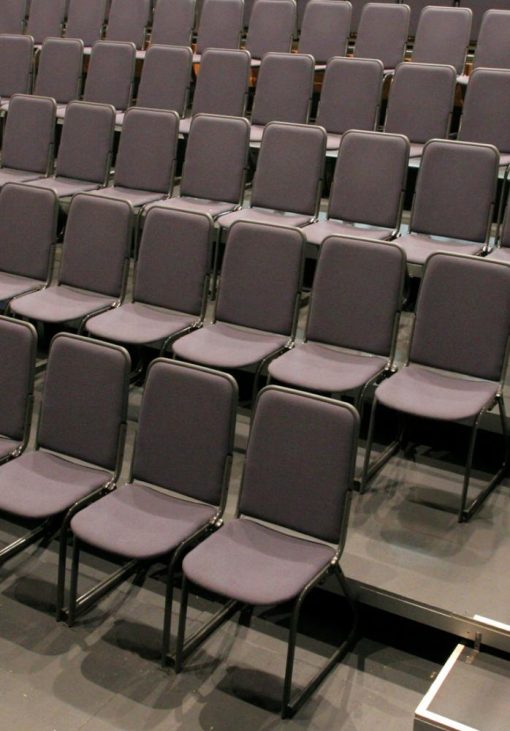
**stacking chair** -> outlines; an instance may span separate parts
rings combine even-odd
[[[74,335],[61,333],[55,336],[50,349],[35,448],[24,452],[20,457],[9,462],[0,469],[0,509],[9,520],[18,519],[35,523],[32,530],[0,551],[0,559],[2,563],[42,538],[49,539],[58,529],[60,534],[59,586],[63,584],[69,525],[71,519],[79,510],[110,491],[114,486],[121,468],[126,426],[129,356],[124,349],[110,344],[100,343]],[[63,601],[57,595],[57,609]]]
[[[43,323],[70,324],[82,329],[88,317],[119,305],[124,296],[128,269],[133,215],[131,206],[123,201],[104,199],[86,193],[74,196],[71,203],[65,231],[60,269],[56,283],[44,290],[21,296],[11,301],[10,308],[15,314]]]
[[[510,8],[508,0],[459,0],[458,2],[459,6],[471,9],[473,16],[471,35],[471,40],[473,44],[477,44],[480,39],[481,28],[483,24],[486,13],[495,9],[498,10],[509,10]],[[488,39],[486,35],[484,39]]]
[[[72,574],[68,616],[68,624],[72,626],[77,615],[90,607],[100,597],[142,566],[156,562],[164,563],[166,567],[166,592],[163,625],[161,663],[165,665],[168,658],[174,578],[184,555],[195,545],[221,526],[232,459],[237,399],[237,385],[231,376],[207,369],[158,358],[150,365],[142,401],[135,448],[129,482],[73,518],[70,524],[74,535]],[[128,560],[117,572],[80,597],[77,593],[80,551],[90,545]]]
[[[69,0],[69,4],[66,27],[66,37],[81,39],[85,47],[90,48],[97,41],[101,39],[102,32],[109,4],[109,0]]]
[[[137,49],[143,49],[146,38],[146,33],[150,18],[151,12],[151,0],[112,0],[108,17],[108,23],[105,38],[110,41],[117,41],[134,43]]]
[[[280,122],[271,122],[265,126],[253,181],[250,207],[220,216],[217,223],[224,229],[229,229],[234,222],[240,220],[296,226],[304,226],[316,219],[318,211],[324,167],[326,144],[326,133],[322,128],[310,125],[299,125]]]
[[[203,53],[199,73],[194,92],[190,117],[181,119],[179,129],[180,133],[184,135],[188,134],[192,117],[199,113],[215,114],[230,116],[244,116],[247,100],[250,69],[250,54],[244,50],[220,49],[208,49]]]
[[[311,0],[307,3],[304,14],[297,52],[311,55],[315,59],[316,68],[324,68],[330,58],[337,56],[345,56],[349,37],[352,8],[351,3],[340,0]]]
[[[195,0],[158,0],[155,6],[151,34],[151,45],[163,45],[190,46],[195,17]]]
[[[504,476],[508,454],[508,437],[506,431],[506,418],[502,389],[506,367],[510,326],[510,268],[505,264],[481,260],[474,257],[436,253],[428,259],[418,297],[414,327],[409,350],[409,361],[399,372],[378,387],[375,393],[367,442],[364,475],[364,485],[399,448],[403,435],[390,445],[374,463],[370,464],[376,409],[381,404],[401,413],[446,422],[461,422],[471,427],[471,431],[458,516],[460,522],[469,520]],[[504,465],[477,496],[468,503],[472,463],[478,427],[483,414],[498,403],[505,446]]]
[[[314,58],[310,55],[300,54],[268,53],[264,56],[259,70],[251,117],[250,143],[260,143],[264,131],[265,125],[272,121],[287,122],[304,124],[308,122],[313,91],[314,75]]]
[[[303,265],[303,236],[298,229],[280,226],[273,226],[242,221],[234,225],[227,241],[216,302],[213,323],[175,341],[172,346],[174,356],[180,359],[216,368],[235,369],[255,368],[253,393],[256,394],[260,375],[269,361],[292,346],[295,335]]]
[[[0,190],[0,301],[2,311],[7,311],[12,298],[40,289],[48,285],[51,277],[55,245],[57,238],[58,203],[55,194],[51,191],[38,190],[31,186],[9,183]]]
[[[111,165],[115,123],[115,112],[112,106],[95,103],[75,101],[69,104],[63,126],[56,165],[55,174],[49,177],[33,181],[31,185],[52,190],[59,199],[68,198],[80,192],[93,191],[107,184]]]
[[[33,63],[33,54],[34,46],[32,37],[19,35],[0,35],[0,109],[6,109],[10,98],[15,94],[29,94],[32,87]]]
[[[133,107],[126,111],[116,159],[113,185],[94,192],[93,196],[102,196],[126,201],[135,208],[168,196],[172,192],[179,126],[179,117],[177,112]]]
[[[410,7],[411,12],[409,30],[409,37],[414,38],[416,34],[421,14],[424,8],[428,6],[438,6],[450,8],[458,4],[465,5],[467,4],[463,2],[460,3],[456,0],[430,0],[407,0],[407,3]],[[478,3],[485,0],[474,0]],[[489,2],[493,2],[495,0],[489,0]]]
[[[422,10],[416,33],[413,49],[412,60],[416,62],[426,63],[445,64],[453,66],[458,74],[463,73],[471,35],[472,11],[468,8],[427,6]]]
[[[362,12],[364,8],[371,0],[350,0],[352,5],[351,28],[351,34],[356,36],[358,31]],[[387,3],[393,3],[398,0],[380,0],[380,2]]]
[[[42,97],[17,94],[10,99],[9,112],[5,126],[2,148],[2,167],[0,167],[0,187],[9,182],[26,182],[47,176],[53,163],[56,111],[56,104],[54,100],[47,97]]]
[[[418,158],[422,155],[424,144],[429,140],[435,138],[447,138],[449,134],[454,102],[456,83],[456,72],[452,66],[430,64],[404,63],[396,69],[390,92],[384,128],[386,132],[405,134],[411,142],[410,158]]]
[[[27,0],[4,0],[0,7],[0,34],[22,34],[25,24]]]
[[[148,213],[141,240],[135,269],[133,301],[92,318],[86,324],[87,332],[98,338],[138,346],[157,346],[163,354],[174,339],[201,326],[206,310],[212,256],[213,226],[212,220],[207,215],[167,209],[155,206]]]
[[[196,47],[193,59],[194,63],[199,63],[204,52],[207,48],[239,49],[242,28],[243,0],[204,0],[197,33]]]
[[[392,72],[403,59],[408,36],[410,13],[409,6],[405,4],[385,3],[368,3],[363,7],[357,34],[354,52],[355,58],[371,58],[380,60],[384,66],[385,72]]]
[[[179,673],[183,668],[183,661],[222,623],[245,605],[265,606],[292,602],[286,666],[281,708],[282,717],[292,716],[300,707],[347,652],[355,636],[356,611],[349,587],[339,564],[345,542],[353,483],[353,473],[358,434],[358,415],[351,406],[341,402],[277,387],[267,387],[259,395],[249,438],[241,490],[235,517],[186,556],[183,562],[183,577],[175,669]],[[306,685],[296,693],[292,693],[293,666],[301,607],[309,592],[331,574],[336,575],[355,619],[346,639]],[[185,629],[189,591],[195,584],[230,601],[193,635],[185,641]]]
[[[510,69],[510,8],[505,10],[489,9],[484,14],[479,33],[473,61],[473,70],[478,67]],[[465,75],[459,75],[459,82],[466,84],[470,78]],[[495,0],[490,0],[492,8]]]
[[[269,376],[279,382],[307,390],[341,395],[354,391],[356,408],[360,411],[367,388],[391,372],[394,367],[394,358],[406,268],[405,253],[397,246],[369,240],[333,236],[326,239],[322,247],[314,280],[304,342],[271,362],[268,368]]]
[[[33,326],[28,323],[0,316],[0,351],[2,355],[2,378],[0,382],[0,466],[20,456],[26,448],[29,438],[34,395],[33,397],[37,341],[37,335]]]
[[[67,0],[31,0],[30,4],[28,20],[26,28],[26,33],[33,38],[35,44],[40,45],[49,37],[57,37],[61,36],[66,12]]]
[[[398,235],[405,193],[409,152],[409,142],[405,136],[385,133],[350,130],[342,136],[330,192],[326,219],[305,226],[302,230],[308,244],[319,247],[328,236],[337,235],[385,240],[392,239]]]
[[[362,130],[373,130],[377,127],[384,75],[384,69],[381,61],[374,59],[350,59],[335,57],[328,62],[324,76],[316,120],[316,124],[321,126],[327,131],[327,150],[338,150],[342,134],[351,129]]]
[[[38,70],[34,90],[36,95],[52,97],[60,105],[65,105],[80,97],[81,92],[83,69],[83,42],[75,38],[48,38],[43,43],[38,61]]]
[[[269,52],[290,52],[296,28],[297,13],[295,0],[256,0],[250,18],[245,47],[251,54],[251,66],[259,66],[263,57]]]
[[[421,267],[432,253],[439,251],[449,251],[476,255],[487,250],[496,195],[499,154],[496,147],[475,143],[441,140],[432,140],[425,145],[420,169],[417,180],[408,233],[399,238],[399,244],[405,249],[408,262]],[[467,180],[476,180],[476,185],[466,186]]]

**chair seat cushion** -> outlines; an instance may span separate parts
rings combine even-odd
[[[57,104],[56,118],[59,119],[64,119],[67,109],[67,104]]]
[[[295,598],[309,581],[328,565],[336,553],[331,547],[285,534],[247,519],[236,519],[228,523],[187,555],[183,563],[183,571],[189,579],[212,592],[256,606],[281,603]]]
[[[124,121],[125,113],[126,112],[121,111],[117,111],[115,117],[115,125],[118,127],[122,127]]]
[[[410,145],[410,149],[409,156],[410,158],[414,158],[421,157],[423,153],[424,143],[416,143],[412,142]]]
[[[63,285],[48,288],[27,295],[13,301],[10,308],[19,315],[46,322],[65,322],[80,319],[100,309],[113,306],[115,299],[109,296],[77,289]]]
[[[342,134],[334,133],[329,133],[328,131],[327,137],[326,150],[338,150],[339,148],[342,137]]]
[[[489,260],[494,261],[499,261],[503,262],[510,263],[510,247],[495,247],[488,256]],[[1,277],[0,282],[1,284]]]
[[[253,207],[249,208],[244,208],[219,218],[218,222],[223,228],[228,228],[235,222],[239,220],[245,220],[258,223],[280,224],[281,225],[301,227],[309,223],[312,219],[312,215],[301,214],[263,208]]]
[[[10,456],[14,450],[20,446],[20,442],[15,440],[10,439],[4,436],[0,436],[0,460],[3,460]]]
[[[240,327],[221,322],[217,322],[187,335],[175,342],[172,347],[175,355],[185,360],[215,367],[240,368],[257,363],[274,352],[285,346],[288,336],[264,332]]]
[[[182,119],[181,119],[179,123],[179,133],[183,135],[185,135],[189,134],[190,127],[191,125],[192,117],[186,117]]]
[[[0,272],[0,301],[4,301],[28,291],[41,288],[44,286],[44,282],[30,278],[4,272]]]
[[[386,240],[391,237],[392,230],[385,228],[378,227],[357,223],[346,222],[333,219],[313,223],[303,228],[303,233],[308,243],[320,246],[324,240],[331,235],[335,235]]]
[[[259,143],[261,142],[265,127],[265,125],[252,124],[250,128],[250,143]]]
[[[61,513],[71,507],[74,503],[108,482],[111,476],[108,472],[72,462],[56,455],[40,451],[30,451],[0,467],[0,509],[25,518],[42,519]]]
[[[343,393],[360,387],[385,369],[387,358],[337,350],[330,346],[319,343],[308,341],[283,354],[271,362],[269,366],[269,372],[272,378],[287,384],[317,391]]]
[[[167,193],[133,189],[120,186],[111,186],[94,191],[93,194],[99,196],[112,198],[129,202],[135,208],[166,197]]]
[[[419,264],[424,264],[431,254],[439,251],[448,253],[449,252],[475,255],[481,252],[483,245],[479,243],[470,242],[416,233],[413,232],[400,237],[395,241],[405,250],[408,263]]]
[[[435,371],[417,364],[409,364],[376,388],[377,401],[386,406],[407,413],[423,417],[447,421],[471,420],[485,407],[491,404],[497,392],[499,384],[488,381],[470,379]]]
[[[145,344],[158,342],[190,326],[197,321],[197,317],[138,302],[132,302],[93,317],[86,324],[87,331],[95,337],[122,343]]]
[[[98,183],[94,182],[70,178],[58,176],[60,177],[55,177],[43,178],[33,182],[34,186],[53,190],[58,198],[69,197],[81,192],[87,192],[97,190],[100,186]]]
[[[150,204],[146,207],[144,212],[147,213],[152,207],[157,206],[190,212],[204,213],[209,215],[214,218],[218,216],[232,211],[238,207],[238,203],[225,202],[187,196],[176,197],[168,198],[163,201]]]
[[[21,170],[3,167],[0,170],[0,187],[10,182],[23,183],[39,179],[45,177],[42,173],[33,171]]]
[[[208,505],[183,500],[141,484],[134,483],[121,487],[77,514],[71,521],[72,531],[82,540],[99,548],[128,558],[147,559],[168,553],[203,526],[207,525],[217,512],[216,508]]]

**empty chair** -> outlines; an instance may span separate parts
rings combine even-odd
[[[204,0],[198,28],[194,62],[199,62],[204,51],[209,48],[239,49],[242,26],[243,0]]]
[[[316,119],[316,123],[327,131],[327,150],[338,149],[342,134],[351,129],[362,130],[373,130],[377,126],[384,76],[384,69],[381,61],[374,59],[350,59],[335,57],[328,62],[324,76]]]
[[[349,37],[352,7],[350,3],[339,0],[310,0],[306,6],[299,41],[298,52],[308,54],[314,58],[316,65],[323,67],[333,56],[345,56]]]
[[[2,148],[2,167],[0,167],[0,187],[9,182],[26,182],[47,176],[53,163],[56,111],[56,104],[54,100],[47,97],[42,97],[17,94],[10,99],[9,112],[5,126]]]
[[[239,208],[243,199],[249,144],[250,125],[245,118],[198,114],[193,117],[187,144],[178,196],[166,199],[153,205],[193,212],[204,212],[213,218]],[[150,209],[150,203],[145,210]]]
[[[85,47],[91,47],[96,41],[100,40],[109,4],[108,0],[69,0],[69,4],[66,27],[66,37],[81,39]]]
[[[351,27],[351,34],[357,35],[358,30],[362,12],[364,8],[371,0],[350,0],[352,6]],[[381,2],[388,3],[394,3],[398,0],[380,0]]]
[[[443,140],[432,140],[425,145],[416,187],[408,233],[399,238],[399,244],[405,249],[408,262],[422,266],[433,252],[445,250],[469,254],[479,254],[487,248],[496,195],[499,154],[495,147],[481,144]],[[476,180],[476,186],[466,186],[466,180]]]
[[[23,33],[25,23],[27,0],[4,0],[0,7],[0,34],[19,34]]]
[[[155,207],[148,212],[141,240],[135,274],[133,300],[107,312],[91,318],[86,326],[88,332],[98,338],[139,346],[159,347],[163,353],[171,341],[201,325],[205,314],[212,256],[213,223],[210,217],[200,214]]]
[[[222,373],[158,358],[150,365],[142,401],[135,449],[129,482],[73,518],[71,525],[74,535],[72,584],[67,624],[72,625],[77,614],[90,606],[104,593],[106,579],[80,598],[76,596],[80,551],[90,545],[120,556],[129,561],[120,569],[124,578],[139,569],[141,562],[164,562],[167,574],[167,586],[164,616],[161,662],[166,665],[169,646],[174,575],[187,551],[221,525],[232,458],[237,394],[237,385],[232,377]]]
[[[446,7],[450,8],[459,4],[456,0],[407,0],[407,3],[410,7],[411,12],[409,30],[409,35],[414,38],[416,34],[421,14],[424,8],[428,6],[441,7]],[[461,6],[467,3],[461,2]],[[478,3],[481,0],[474,0]]]
[[[79,98],[81,92],[83,61],[83,42],[75,38],[48,38],[43,43],[38,62],[38,70],[34,90],[35,94],[54,98],[57,104],[64,105],[71,101]]]
[[[109,12],[106,39],[111,41],[133,42],[137,49],[142,49],[145,43],[147,27],[149,23],[151,11],[151,0],[112,0]]]
[[[480,39],[481,26],[482,26],[485,14],[490,10],[510,10],[510,5],[509,0],[459,0],[458,4],[462,7],[465,7],[471,9],[473,16],[471,35],[472,42],[477,43]]]
[[[30,93],[32,85],[33,61],[33,40],[30,36],[12,35],[0,35],[0,95],[1,107],[5,109],[10,98],[15,94],[26,94]]]
[[[63,126],[54,176],[32,181],[31,185],[52,190],[58,198],[66,198],[80,192],[93,191],[107,184],[111,164],[115,124],[115,113],[112,106],[87,102],[76,101],[69,104]]]
[[[413,48],[412,61],[427,63],[447,64],[453,66],[458,74],[463,73],[471,33],[472,11],[467,8],[427,6],[421,13]]]
[[[57,226],[58,204],[55,194],[51,191],[39,190],[31,186],[9,183],[0,190],[0,301],[2,310],[7,311],[11,299],[22,294],[43,288],[49,283],[52,270],[54,246],[57,239]]]
[[[151,45],[158,44],[163,45],[190,46],[195,17],[195,0],[158,0],[155,6],[151,34]]]
[[[384,133],[350,130],[343,135],[339,150],[328,202],[327,218],[304,227],[303,232],[308,243],[319,247],[327,236],[336,235],[377,239],[392,239],[398,234],[406,186],[409,144],[405,136]]]
[[[266,53],[271,52],[290,52],[296,27],[297,10],[295,0],[256,0],[250,18],[245,47],[250,53],[252,66],[258,66]]]
[[[270,122],[264,129],[256,170],[254,175],[250,207],[226,214],[218,219],[220,226],[227,230],[235,221],[244,220],[265,223],[279,223],[291,226],[303,226],[315,219],[318,211],[324,166],[326,143],[326,134],[322,128],[310,125],[298,125],[279,122]]]
[[[11,301],[11,310],[18,315],[45,323],[76,323],[79,330],[87,317],[117,305],[123,300],[128,268],[133,215],[131,206],[123,201],[104,199],[86,193],[74,196],[71,203],[64,236],[62,257],[58,277],[55,284],[43,290],[22,296]]]
[[[250,142],[260,143],[265,125],[272,121],[299,123],[303,124],[308,121],[313,91],[314,73],[314,60],[312,56],[303,54],[268,53],[263,57],[258,76],[257,85],[252,108]]]
[[[510,7],[506,10],[498,10],[492,9],[487,11],[484,15],[478,38],[473,61],[473,70],[478,67],[497,68],[503,68],[510,69]],[[461,75],[458,80],[462,83],[467,83],[469,77]]]
[[[93,196],[104,196],[126,201],[136,208],[171,194],[173,184],[179,125],[179,118],[177,112],[133,107],[126,111],[116,159],[113,185],[94,192]]]
[[[260,394],[251,427],[242,482],[242,489],[234,518],[184,558],[180,616],[175,665],[176,672],[183,670],[183,660],[226,619],[245,605],[271,605],[291,602],[291,616],[281,708],[282,717],[292,716],[347,652],[354,637],[356,612],[351,593],[340,566],[340,559],[345,542],[353,480],[354,461],[357,445],[359,416],[350,405],[286,389],[269,387]],[[292,682],[295,650],[302,602],[312,589],[329,575],[337,576],[355,621],[342,643],[314,673],[312,679],[293,693]],[[228,603],[185,642],[185,629],[189,591],[194,584],[228,599]]]
[[[179,130],[181,134],[188,134],[192,117],[199,113],[216,114],[230,116],[243,116],[246,108],[250,69],[250,54],[244,50],[218,49],[209,49],[204,52],[201,61],[200,70],[194,91],[191,112],[191,116],[181,120]],[[228,78],[228,85],[224,80]]]
[[[383,64],[385,71],[392,71],[403,60],[408,36],[410,13],[409,6],[405,4],[383,3],[368,3],[363,8],[357,34],[354,52],[354,56],[358,58],[371,58],[380,60]]]
[[[41,44],[49,37],[57,37],[61,36],[66,12],[67,0],[31,0],[30,4],[28,20],[26,28],[26,33],[33,38],[36,44]]]
[[[371,465],[370,458],[375,416],[379,404],[408,415],[447,422],[462,422],[471,429],[458,516],[460,522],[469,520],[505,474],[508,451],[508,442],[502,386],[506,368],[506,354],[510,329],[510,269],[507,265],[466,256],[436,253],[427,262],[418,297],[414,327],[406,366],[376,389],[366,449],[364,483],[373,476],[399,448],[403,434]],[[504,441],[505,458],[502,468],[473,499],[469,494],[471,469],[478,427],[482,414],[499,405]]]
[[[454,103],[456,80],[456,73],[454,67],[444,65],[404,63],[396,69],[390,93],[384,128],[386,132],[405,134],[411,142],[410,153],[411,158],[422,156],[424,143],[433,138],[446,138],[449,133]]]
[[[112,489],[121,467],[127,416],[127,383],[130,364],[127,352],[118,346],[100,343],[71,334],[59,334],[53,339],[49,355],[35,446],[20,457],[7,463],[0,471],[0,509],[11,521],[13,516],[36,525],[33,529],[0,551],[0,560],[4,562],[41,538],[48,539],[60,529],[59,584],[63,584],[69,521],[76,512]],[[57,595],[57,608],[63,601]]]

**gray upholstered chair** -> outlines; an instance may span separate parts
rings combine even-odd
[[[356,628],[356,612],[349,586],[339,565],[346,536],[358,433],[358,414],[350,405],[308,394],[270,386],[259,395],[251,427],[240,494],[235,517],[186,556],[183,562],[183,579],[175,668],[180,673],[185,658],[224,621],[244,605],[266,606],[292,602],[292,609],[281,708],[282,717],[292,716],[314,691],[332,668],[346,655]],[[332,574],[338,579],[354,615],[354,624],[346,639],[306,685],[292,695],[292,681],[295,650],[302,604],[312,588]],[[194,584],[229,600],[218,613],[185,642],[185,629],[189,591]]]
[[[76,38],[48,38],[43,43],[38,60],[38,70],[33,92],[38,95],[52,97],[60,105],[65,105],[80,97],[83,71],[83,42]]]
[[[150,40],[151,44],[179,46],[190,46],[195,18],[195,0],[158,0],[155,5]]]
[[[259,66],[266,53],[271,52],[278,52],[287,53],[291,51],[292,43],[297,23],[297,9],[295,0],[255,0],[250,18],[246,39],[245,48],[251,54],[251,66]]]
[[[106,17],[109,4],[109,0],[69,0],[66,28],[66,36],[69,38],[76,38],[82,40],[85,47],[90,47],[97,41],[101,39],[102,32]]]
[[[317,70],[324,67],[331,58],[337,56],[345,56],[349,39],[352,8],[351,3],[338,0],[311,0],[306,5],[299,39],[298,52],[311,55],[314,59]]]
[[[193,61],[199,63],[204,52],[207,48],[226,49],[239,49],[241,36],[243,9],[243,0],[204,0],[197,32],[196,46]]]
[[[26,16],[27,0],[4,0],[0,7],[0,34],[22,34],[24,29]]]
[[[106,39],[112,41],[118,41],[134,43],[137,49],[142,49],[145,43],[147,28],[149,24],[151,15],[151,0],[111,0],[106,33]]]
[[[510,10],[494,9],[492,0],[475,0],[476,6],[463,0],[460,6],[471,6],[474,12],[475,20],[473,24],[474,32],[479,28],[479,32],[473,62],[473,70],[478,67],[489,68],[499,68],[510,69]],[[480,18],[478,9],[482,3],[488,7],[480,24],[475,21]],[[459,78],[459,83],[468,83],[469,77],[462,74]]]
[[[30,4],[28,20],[26,28],[26,33],[34,39],[35,44],[40,45],[49,37],[57,37],[61,36],[67,8],[67,0],[31,0]]]
[[[381,61],[386,72],[392,72],[399,64],[403,60],[409,31],[410,11],[409,6],[405,4],[371,2],[364,5],[361,14],[354,50],[354,58],[373,58]]]
[[[10,98],[15,94],[30,94],[32,86],[34,42],[32,37],[19,35],[0,35],[0,109],[7,109]]]
[[[506,371],[510,324],[510,267],[504,264],[467,256],[438,253],[428,259],[419,293],[408,364],[376,389],[367,440],[362,487],[400,447],[403,433],[370,465],[376,411],[380,404],[404,414],[447,422],[461,422],[468,425],[471,431],[458,516],[459,522],[470,520],[505,474],[508,452],[508,441],[502,383]],[[498,404],[504,441],[505,458],[502,467],[474,499],[469,497],[470,476],[477,433],[482,415]]]
[[[421,14],[424,8],[430,5],[445,7],[450,8],[459,4],[464,5],[468,4],[463,2],[459,3],[458,0],[435,0],[432,4],[431,0],[407,0],[407,4],[409,5],[411,12],[409,31],[409,36],[414,38],[416,34]],[[476,3],[484,2],[484,0],[475,0]],[[489,0],[489,2],[494,2],[494,0]]]
[[[472,11],[467,8],[428,6],[422,10],[419,21],[413,46],[412,61],[423,63],[446,64],[454,67],[458,75],[463,73],[471,35]]]

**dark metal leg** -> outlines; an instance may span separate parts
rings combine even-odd
[[[180,673],[182,670],[184,656],[183,652],[184,648],[185,626],[186,622],[187,611],[189,591],[187,579],[183,576],[182,581],[180,606],[178,631],[176,649],[175,663],[174,668],[176,673]]]
[[[42,525],[38,526],[28,533],[6,546],[0,550],[0,565],[26,548],[36,542],[45,535],[50,527],[49,522],[45,521]]]
[[[173,591],[175,574],[174,569],[175,560],[171,560],[168,565],[166,583],[165,602],[163,626],[161,654],[161,666],[166,667],[169,657],[169,649],[171,634],[171,616],[173,601]]]
[[[70,584],[69,603],[67,617],[67,623],[69,627],[72,627],[75,621],[76,615],[77,590],[78,586],[79,559],[80,553],[80,546],[79,541],[75,536],[73,542],[72,560],[71,579]]]
[[[59,560],[58,567],[57,588],[56,611],[56,621],[61,621],[64,617],[65,584],[66,563],[67,555],[67,546],[68,534],[67,525],[65,524],[61,526],[59,544]]]
[[[364,463],[363,468],[360,487],[360,493],[364,493],[366,489],[367,484],[384,465],[388,462],[391,457],[399,451],[401,444],[403,435],[404,427],[402,422],[399,428],[399,432],[397,438],[387,446],[379,457],[370,465],[370,459],[372,447],[375,425],[375,417],[377,404],[377,400],[374,396],[371,413],[368,433],[366,442]]]

